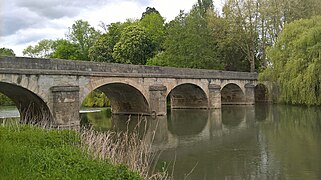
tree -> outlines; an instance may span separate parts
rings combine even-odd
[[[253,72],[257,69],[256,64],[257,66],[259,60],[257,56],[258,52],[258,43],[259,35],[257,29],[259,25],[259,21],[258,6],[256,0],[228,0],[226,4],[224,5],[223,10],[224,16],[228,21],[231,28],[234,32],[232,33],[236,36],[236,39],[242,39],[242,42],[237,41],[240,49],[242,49],[243,53],[246,54],[246,57],[250,65],[250,71]]]
[[[71,26],[73,27],[69,28],[69,32],[67,35],[68,40],[77,45],[79,53],[80,53],[80,60],[89,60],[89,51],[90,47],[92,47],[94,43],[97,39],[99,37],[100,33],[97,31],[92,27],[91,27],[87,21],[79,20],[78,20]]]
[[[147,7],[145,11],[145,12],[142,13],[142,15],[141,20],[145,18],[146,15],[155,14],[161,15],[160,14],[154,7]]]
[[[106,26],[107,28],[107,32],[99,37],[92,47],[89,50],[89,56],[91,61],[97,61],[112,62],[116,62],[112,56],[114,47],[119,40],[124,29],[130,25],[131,25],[136,23],[129,20],[123,23],[118,22],[116,23],[110,23],[112,24]]]
[[[276,44],[269,49],[267,55],[271,62],[271,65],[264,71],[260,77],[261,80],[272,80],[278,83],[280,92],[279,100],[283,102],[294,104],[319,105],[321,104],[321,36],[321,16],[316,16],[309,19],[303,19],[294,21],[286,25],[278,38]]]
[[[143,13],[143,15],[140,21],[138,22],[140,26],[144,27],[148,35],[151,39],[153,44],[154,44],[155,50],[156,51],[155,54],[162,51],[162,45],[165,39],[165,24],[164,26],[165,20],[159,13],[155,8],[153,8],[154,10],[152,11],[147,8],[145,13]]]
[[[207,18],[208,26],[210,30],[213,37],[209,40],[216,43],[217,48],[216,49],[218,57],[223,65],[224,70],[233,71],[250,71],[249,64],[245,54],[240,47],[240,44],[244,42],[240,35],[235,32],[231,27],[228,21],[224,18],[219,16],[213,11],[207,13]]]
[[[54,49],[50,57],[53,58],[62,59],[75,60],[80,59],[81,55],[80,55],[76,45],[72,43],[71,42],[64,39],[59,39],[53,42],[53,49]]]
[[[115,45],[113,54],[112,55],[116,62],[130,64],[145,64],[148,58],[152,57],[152,52],[153,54],[154,48],[152,42],[145,29],[137,25],[131,25],[124,29],[124,30],[121,35],[119,42]]]
[[[214,39],[207,23],[207,19],[206,14],[202,14],[199,6],[197,3],[189,13],[184,13],[182,10],[176,18],[167,25],[167,33],[166,38],[164,42],[164,51],[160,53],[150,60],[148,62],[149,65],[158,65],[178,67],[191,68],[218,69],[223,69],[222,64],[218,58],[216,41],[213,41]]]
[[[91,61],[106,62],[114,62],[114,60],[112,56],[114,46],[115,45],[111,43],[112,41],[112,37],[108,34],[104,34],[100,36],[100,37],[89,50],[89,57]]]
[[[25,55],[30,57],[37,58],[50,58],[53,51],[53,47],[54,41],[52,40],[45,39],[40,41],[34,46],[29,45],[28,47],[23,50],[23,54],[25,57]]]
[[[0,48],[0,56],[15,56],[15,54],[13,50],[8,48],[6,48],[2,47],[4,48]]]

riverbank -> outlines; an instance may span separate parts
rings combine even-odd
[[[45,129],[28,125],[2,125],[0,128],[0,179],[133,179],[142,179],[138,173],[131,171],[124,165],[114,165],[107,159],[103,160],[98,158],[95,158],[82,148],[81,133],[71,130],[67,130]]]

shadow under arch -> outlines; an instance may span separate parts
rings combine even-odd
[[[245,96],[242,90],[238,85],[233,83],[230,83],[226,85],[221,89],[221,101],[222,105],[235,105],[244,104],[245,102]]]
[[[45,121],[49,123],[53,123],[53,118],[52,114],[47,105],[43,100],[43,99],[36,94],[29,90],[20,86],[8,83],[2,82],[0,82],[0,92],[8,97],[12,100],[19,111],[20,115],[20,121],[26,123],[36,123]]]
[[[100,86],[97,89],[101,91],[107,96],[110,101],[111,108],[112,110],[112,114],[148,114],[149,112],[149,105],[146,99],[142,93],[139,90],[132,86],[127,84],[121,83],[111,83]]]
[[[206,94],[203,90],[203,89],[198,86],[194,84],[189,83],[185,83],[177,86],[171,90],[167,97],[167,101],[169,102],[170,100],[171,109],[207,109],[208,107],[208,99]]]
[[[256,85],[254,90],[255,92],[255,102],[258,103],[267,103],[268,101],[268,89],[264,84],[260,83]]]
[[[203,131],[207,124],[209,115],[207,110],[196,110],[198,109],[193,110],[179,109],[174,109],[169,113],[168,128],[168,129],[173,135],[180,136],[198,135],[199,134]]]

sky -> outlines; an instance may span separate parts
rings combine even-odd
[[[198,0],[0,0],[0,48],[3,47],[13,49],[17,56],[23,56],[22,51],[29,45],[33,46],[43,39],[54,39],[65,38],[65,34],[75,21],[81,19],[89,22],[90,25],[99,30],[99,23],[109,24],[113,22],[123,22],[127,19],[139,19],[147,7],[155,7],[160,13],[165,18],[167,22],[174,19],[182,9],[187,13]],[[223,0],[214,0],[215,7],[219,10],[223,3]]]

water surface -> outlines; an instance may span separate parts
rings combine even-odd
[[[153,149],[162,153],[156,164],[156,168],[161,169],[165,167],[172,171],[175,179],[273,179],[321,179],[321,110],[317,108],[309,108],[305,107],[256,105],[257,106],[227,106],[215,111],[199,110],[173,110],[165,117],[160,117],[156,119],[147,118],[143,130],[146,129],[144,140],[148,141],[153,138]],[[115,116],[105,111],[97,113],[84,114],[83,119],[88,119],[97,129],[104,130],[111,129],[116,131],[136,128],[139,117],[132,116],[128,122],[128,116]],[[155,136],[152,135],[155,130]]]
[[[265,105],[257,105],[255,106],[227,106],[219,110],[210,111],[204,110],[175,110],[169,111],[167,116],[154,118],[141,116],[111,115],[110,109],[97,109],[93,112],[87,109],[85,113],[81,113],[81,125],[90,126],[100,131],[112,130],[117,131],[137,130],[142,133],[138,137],[147,142],[153,142],[152,150],[161,152],[160,158],[155,162],[155,168],[159,170],[166,168],[173,173],[174,179],[281,179],[321,179],[321,108],[313,108],[275,105],[271,106]],[[18,111],[8,108],[0,108],[0,117],[8,115],[15,116]]]

